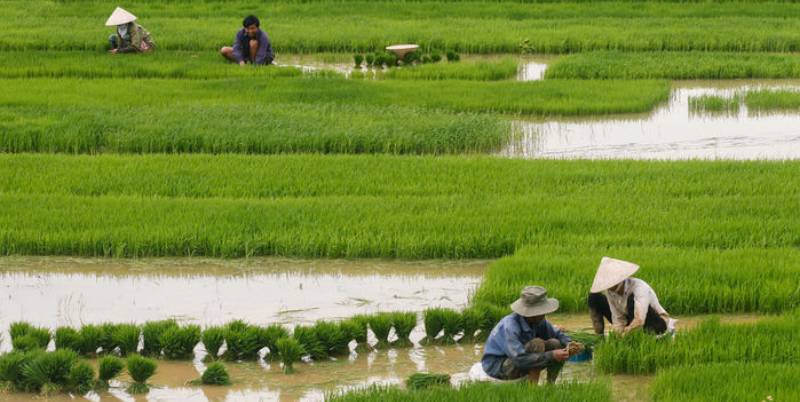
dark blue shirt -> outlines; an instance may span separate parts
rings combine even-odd
[[[547,320],[542,320],[532,328],[523,317],[516,313],[511,313],[505,317],[494,327],[487,340],[482,361],[482,367],[487,374],[496,378],[502,378],[502,365],[507,358],[514,359],[529,353],[525,352],[525,344],[535,338],[545,340],[556,338],[564,345],[569,343],[571,338],[551,325]],[[552,352],[542,353],[542,365],[549,363],[552,359]]]
[[[271,64],[274,59],[274,56],[270,40],[265,32],[259,29],[256,39],[258,40],[259,45],[255,59],[255,64]],[[249,62],[251,61],[249,44],[250,38],[247,34],[244,28],[237,33],[233,48],[233,54],[238,62],[244,61]]]

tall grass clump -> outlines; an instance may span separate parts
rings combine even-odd
[[[132,394],[139,394],[149,392],[149,387],[147,381],[155,372],[157,368],[157,364],[155,360],[143,357],[136,354],[132,354],[127,359],[127,369],[128,373],[134,382],[127,388],[127,391]]]
[[[610,384],[605,382],[573,383],[565,383],[552,385],[538,386],[524,382],[499,384],[484,382],[476,382],[462,385],[456,388],[439,386],[418,390],[404,390],[397,387],[374,387],[337,394],[329,395],[325,400],[333,402],[363,402],[379,400],[383,402],[428,402],[451,401],[457,402],[478,401],[530,401],[534,402],[557,401],[612,402],[612,398]]]
[[[294,373],[294,363],[300,360],[306,351],[297,339],[290,337],[279,338],[276,344],[276,352],[280,359],[283,366],[283,372],[286,374]]]
[[[795,364],[725,363],[717,364],[680,366],[658,371],[653,384],[651,394],[655,402],[684,402],[751,400],[758,401],[783,401],[800,400],[800,384],[797,380],[800,376],[800,368]]]
[[[201,376],[200,383],[204,385],[230,385],[231,383],[230,377],[223,363],[219,362],[214,362],[208,365],[208,366]]]
[[[54,340],[56,349],[70,349],[80,353],[80,348],[81,340],[80,333],[76,329],[69,327],[58,327],[55,332]]]
[[[26,322],[14,322],[10,324],[9,331],[13,349],[24,352],[36,349],[46,349],[50,341],[51,336],[48,328],[36,327]]]
[[[450,382],[451,376],[447,374],[429,373],[423,373],[415,373],[409,376],[405,381],[406,387],[412,390],[418,390],[427,389],[436,386],[449,386]]]
[[[201,330],[199,326],[195,325],[188,325],[180,327],[174,327],[167,330],[161,334],[160,343],[163,349],[164,356],[169,359],[191,359],[194,354],[194,348],[200,342],[201,334]]]
[[[125,367],[125,362],[117,356],[106,355],[98,360],[98,386],[102,389],[107,389],[110,381],[119,375]]]
[[[389,346],[388,338],[390,334],[393,322],[393,317],[391,313],[387,313],[377,313],[370,316],[369,321],[369,326],[376,338],[377,342],[374,348],[381,349]]]
[[[412,342],[410,338],[411,333],[417,325],[417,314],[413,312],[393,312],[392,315],[392,323],[397,339],[393,344],[394,345],[404,347],[411,346]]]
[[[739,96],[726,97],[711,95],[703,95],[695,97],[689,97],[689,110],[696,113],[719,113],[734,114],[738,113],[740,106]]]
[[[206,360],[216,360],[219,356],[219,352],[225,341],[225,328],[221,327],[209,327],[202,331],[201,340],[207,353]]]
[[[161,356],[163,346],[161,340],[162,335],[169,330],[177,328],[179,324],[174,320],[164,320],[160,321],[153,321],[147,322],[142,326],[143,348],[140,354],[144,356],[157,357]]]

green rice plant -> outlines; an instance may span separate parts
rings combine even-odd
[[[800,399],[800,387],[796,380],[800,374],[800,369],[794,364],[725,363],[723,364],[691,365],[659,370],[655,378],[651,392],[654,401],[659,402],[685,401],[689,402],[735,400],[789,401]]]
[[[757,90],[747,91],[744,97],[744,101],[746,105],[750,110],[758,112],[763,111],[795,111],[800,110],[800,92],[789,90],[781,90],[763,89]]]
[[[327,321],[317,321],[313,328],[317,338],[324,347],[328,355],[333,356],[338,356],[350,354],[349,344],[351,340],[348,333],[345,333],[338,324]]]
[[[163,320],[161,321],[154,321],[146,322],[142,327],[143,348],[141,352],[142,356],[160,357],[162,352],[163,346],[161,342],[161,338],[164,333],[171,329],[177,328],[179,324],[174,320]]]
[[[471,308],[479,311],[482,317],[481,324],[478,332],[475,337],[475,341],[486,341],[497,323],[510,313],[510,309],[507,307],[498,306],[484,303],[477,303],[473,302]]]
[[[208,354],[205,359],[214,360],[218,358],[220,349],[225,341],[225,329],[222,327],[209,327],[202,331],[201,340]]]
[[[132,394],[139,394],[149,392],[149,387],[147,384],[147,380],[156,372],[157,364],[155,360],[143,357],[137,354],[130,354],[127,359],[127,371],[134,382],[127,388],[127,391]]]
[[[69,327],[58,327],[55,332],[54,340],[56,349],[70,349],[80,353],[80,346],[81,340],[79,332],[73,328]]]
[[[117,328],[122,324],[108,323],[104,323],[99,325],[100,335],[99,340],[100,346],[102,349],[102,353],[107,354],[113,352],[117,346],[114,339],[114,335],[117,331]]]
[[[219,362],[215,362],[208,365],[208,366],[201,376],[200,380],[201,384],[206,385],[230,385],[231,383],[230,377],[223,363]]]
[[[125,362],[118,357],[110,355],[102,356],[98,361],[98,385],[102,388],[107,389],[110,381],[119,375],[125,367]]]
[[[404,55],[403,60],[404,64],[409,65],[413,64],[416,62],[421,61],[421,53],[418,51],[411,51],[413,52],[409,52]]]
[[[361,54],[356,54],[352,57],[354,58],[355,68],[360,68],[364,61],[364,56]]]
[[[301,359],[306,352],[302,345],[295,338],[289,337],[279,338],[276,345],[277,354],[278,354],[283,365],[283,372],[286,374],[294,373],[294,369],[293,364]]]
[[[318,337],[314,327],[302,326],[296,326],[293,331],[293,338],[296,339],[306,353],[311,356],[312,359],[320,361],[329,357],[329,355],[326,347],[322,343]]]
[[[592,350],[599,343],[604,339],[603,335],[598,335],[593,332],[579,331],[569,332],[568,334],[573,341],[583,344],[586,349]]]
[[[261,328],[247,324],[239,320],[236,320],[226,325],[225,334],[225,340],[227,349],[224,355],[225,359],[230,360],[255,360],[259,358],[259,351],[266,346],[265,338]]]
[[[375,55],[371,53],[370,53],[365,56],[365,59],[367,66],[373,66],[375,62]]]
[[[377,74],[375,78],[386,79],[411,80],[449,80],[453,79],[479,81],[495,81],[511,79],[517,75],[518,63],[514,58],[507,57],[496,60],[479,60],[461,63],[443,64],[433,64],[419,65],[407,68],[394,69]]]
[[[432,52],[430,56],[431,58],[431,62],[434,63],[438,63],[442,60],[442,56],[441,53],[437,52]]]
[[[444,332],[441,341],[446,344],[456,343],[455,337],[459,334],[462,333],[464,328],[462,316],[458,311],[451,309],[440,309],[440,319],[442,322]]]
[[[689,97],[689,108],[691,112],[698,113],[719,113],[734,114],[738,113],[740,106],[739,96],[726,97],[711,95],[701,95],[703,96]]]
[[[77,353],[71,350],[66,349],[53,352],[39,354],[28,363],[23,366],[22,371],[24,385],[24,389],[30,392],[48,394],[61,391],[67,387],[70,377],[70,372],[72,368],[78,361],[78,357]]]
[[[770,363],[779,364],[796,362],[800,357],[800,348],[797,341],[800,327],[799,312],[795,311],[775,318],[765,318],[754,324],[744,325],[740,324],[722,325],[718,319],[708,320],[694,329],[678,332],[673,341],[670,337],[657,338],[640,331],[622,337],[612,336],[596,346],[594,352],[594,364],[600,371],[608,373],[649,374],[668,367],[692,364],[717,363]]]
[[[413,312],[395,312],[390,314],[393,328],[398,339],[392,345],[407,347],[413,345],[409,337],[411,333],[417,324],[417,314]]]
[[[78,361],[71,368],[67,380],[67,385],[66,389],[79,395],[84,395],[93,389],[95,384],[95,372],[91,365],[84,361]]]
[[[26,378],[23,370],[33,361],[45,352],[40,349],[28,352],[24,352],[14,351],[0,355],[0,382],[9,383],[12,390],[22,391],[26,391]]]
[[[461,321],[463,328],[463,337],[459,340],[462,342],[470,342],[475,340],[475,336],[478,331],[485,327],[484,322],[487,318],[481,310],[474,308],[467,308],[461,312]]]
[[[187,325],[182,327],[174,327],[166,330],[160,337],[160,343],[163,349],[164,356],[168,359],[191,359],[194,354],[194,347],[200,342],[201,334],[200,326],[194,325]]]
[[[422,390],[437,386],[448,386],[449,388],[451,378],[449,374],[427,373],[423,372],[419,372],[411,375],[405,380],[406,387],[411,390]]]
[[[36,327],[26,322],[12,322],[9,327],[9,333],[11,337],[12,345],[16,350],[25,351],[31,350],[35,348],[46,349],[49,343],[51,335],[47,328],[40,327]]]
[[[262,343],[269,349],[269,354],[266,356],[271,359],[277,359],[277,342],[279,339],[288,337],[289,333],[281,324],[273,324],[262,329],[261,334]]]
[[[444,309],[440,308],[431,308],[425,310],[423,314],[423,321],[426,335],[422,342],[424,344],[432,344],[437,342],[437,336],[444,330]]]
[[[87,325],[83,325],[78,332],[79,336],[78,352],[83,356],[91,357],[96,355],[98,350],[102,346],[103,332],[99,326],[89,324]]]
[[[425,54],[427,55],[423,55],[420,59],[420,62],[423,64],[427,64],[431,63],[431,59],[429,55]]]
[[[138,348],[140,338],[141,328],[135,324],[119,324],[113,329],[112,338],[114,347],[119,349],[121,355],[125,356],[130,353],[136,353]]]
[[[451,388],[439,386],[418,390],[404,390],[397,387],[374,387],[329,395],[325,399],[332,402],[363,402],[379,400],[385,402],[426,402],[449,401],[457,402],[478,401],[561,401],[608,402],[612,401],[611,388],[609,382],[590,382],[586,383],[568,382],[552,385],[537,386],[524,382],[504,383],[474,382]]]
[[[392,313],[387,313],[383,312],[374,314],[369,317],[369,326],[378,341],[375,347],[379,349],[388,347],[389,343],[388,339],[393,323],[393,317]]]
[[[456,62],[460,61],[460,55],[454,51],[451,50],[446,52],[446,57],[448,62]]]
[[[368,325],[369,317],[365,315],[357,315],[339,322],[342,332],[346,334],[348,338],[356,342],[356,351],[362,350],[369,345],[367,344],[368,336]]]

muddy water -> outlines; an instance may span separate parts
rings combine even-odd
[[[308,323],[321,319],[342,319],[356,314],[383,311],[419,311],[434,306],[462,309],[467,303],[468,296],[481,280],[487,261],[443,262],[399,262],[375,260],[345,261],[254,259],[243,261],[191,260],[153,260],[131,261],[43,258],[0,258],[0,331],[5,332],[12,321],[23,320],[51,328],[103,322],[141,322],[171,318],[204,326],[221,324],[234,319],[242,319],[255,324],[279,323],[289,325]]]
[[[719,82],[676,82],[670,101],[651,114],[618,116],[584,119],[561,119],[542,121],[517,121],[521,135],[501,153],[506,156],[526,158],[607,159],[662,159],[669,160],[692,159],[766,159],[779,160],[800,158],[800,113],[761,114],[749,110],[743,105],[736,114],[697,113],[689,109],[689,98],[704,95],[731,97],[748,90],[766,88],[800,90],[800,81],[723,81]]]

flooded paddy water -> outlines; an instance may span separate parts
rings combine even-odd
[[[800,81],[772,81],[740,80],[715,82],[701,81],[674,82],[671,100],[652,113],[640,115],[617,115],[587,118],[563,118],[516,122],[517,137],[500,153],[504,156],[522,158],[585,159],[646,159],[669,160],[698,159],[726,159],[747,160],[760,159],[779,160],[800,158],[800,113],[785,112],[768,114],[750,110],[743,104],[736,113],[700,113],[690,109],[689,98],[705,95],[732,97],[750,90],[765,89],[783,89],[800,91]]]

